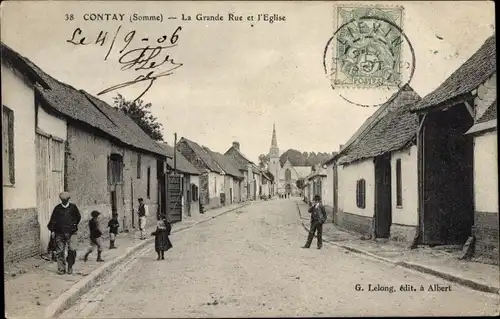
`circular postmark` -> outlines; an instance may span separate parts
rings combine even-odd
[[[381,105],[396,97],[396,93],[411,82],[415,69],[415,56],[413,46],[402,29],[402,8],[384,10],[383,8],[351,8],[339,8],[337,16],[338,26],[333,35],[328,41],[323,53],[323,64],[325,73],[330,79],[332,89],[336,90],[340,97],[349,103],[365,107]]]

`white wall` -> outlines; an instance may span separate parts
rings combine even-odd
[[[224,176],[214,172],[209,172],[208,176],[209,178],[209,197],[211,198],[220,196],[220,193],[224,192]]]
[[[374,217],[374,196],[375,192],[374,187],[374,167],[373,158],[369,159],[365,160],[349,164],[350,165],[343,165],[342,172],[339,177],[339,186],[342,190],[339,195],[339,202],[342,202],[343,212],[369,217]],[[358,180],[363,178],[366,183],[366,194],[365,209],[358,208],[356,204],[356,185]]]
[[[323,203],[328,206],[333,207],[334,191],[334,178],[333,169],[334,165],[333,163],[329,165],[328,165],[326,169],[327,177],[323,179]]]
[[[48,134],[59,138],[67,141],[67,125],[65,120],[54,116],[48,113],[40,106],[38,108],[38,128],[44,132]]]
[[[36,158],[35,135],[35,118],[34,91],[32,86],[25,80],[21,74],[2,63],[1,66],[1,82],[2,104],[14,111],[14,155],[15,185],[3,186],[3,209],[29,208],[37,206],[36,177]]]
[[[392,223],[396,224],[414,226],[418,226],[418,184],[417,147],[413,146],[410,148],[396,152],[391,155],[391,172],[392,202]],[[397,208],[396,183],[396,163],[397,159],[401,159],[402,198],[402,206]]]
[[[474,180],[475,202],[475,210],[482,212],[494,212],[498,213],[498,184],[497,139],[497,131],[490,132],[475,137],[474,142]]]

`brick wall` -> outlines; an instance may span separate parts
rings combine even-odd
[[[499,214],[495,212],[475,212],[475,223],[473,227],[473,234],[476,238],[475,249],[475,257],[484,257],[498,263],[499,261]]]
[[[366,236],[371,236],[372,232],[372,228],[373,218],[344,212],[343,214],[342,227],[348,230],[357,232]]]
[[[28,208],[26,209],[15,209],[3,210],[3,237],[4,263],[10,262],[14,262],[38,255],[40,254],[40,227],[36,208]]]

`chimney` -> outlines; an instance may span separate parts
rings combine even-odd
[[[232,144],[235,149],[240,150],[240,143],[236,141],[234,141],[233,144]]]
[[[339,147],[339,152],[343,150],[344,146],[344,144],[340,144]]]

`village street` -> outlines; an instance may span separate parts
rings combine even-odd
[[[167,252],[165,261],[158,261],[152,246],[140,252],[110,277],[84,296],[60,317],[118,318],[123,317],[229,317],[276,316],[384,316],[407,315],[492,315],[498,312],[498,295],[479,292],[451,283],[451,291],[433,292],[427,291],[429,285],[437,284],[443,287],[449,287],[450,283],[434,277],[397,267],[351,253],[325,242],[322,250],[316,250],[316,239],[309,250],[301,249],[306,239],[306,234],[300,222],[296,207],[297,198],[258,202],[187,230],[172,234],[173,249]],[[394,287],[394,293],[384,291],[368,292],[368,284]],[[400,285],[413,285],[418,291],[400,292]],[[358,283],[365,291],[355,291]],[[424,286],[426,291],[419,291],[420,285]]]

